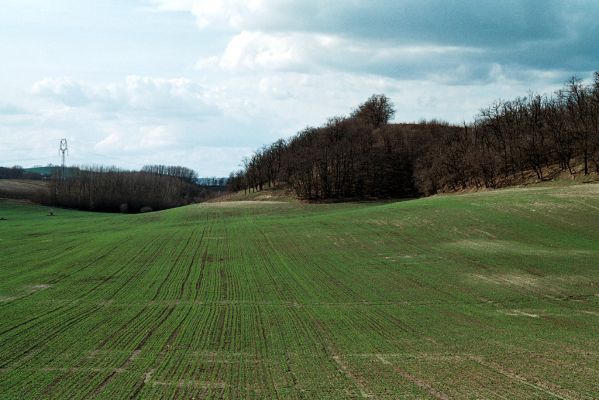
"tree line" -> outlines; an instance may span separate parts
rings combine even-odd
[[[434,120],[411,124],[389,124],[395,111],[390,99],[383,95],[373,95],[348,116],[331,118],[323,126],[306,128],[288,140],[281,139],[256,151],[252,156],[244,159],[242,169],[231,174],[228,183],[231,190],[259,191],[277,185],[289,186],[300,198],[315,199],[416,196],[471,187],[488,188],[508,185],[515,180],[533,174],[540,180],[546,179],[548,172],[556,168],[576,175],[579,164],[584,174],[599,173],[599,71],[589,85],[574,77],[560,90],[551,95],[532,94],[507,101],[499,101],[481,110],[472,123],[460,126]]]
[[[47,196],[42,200],[45,204],[64,207],[97,211],[120,212],[140,212],[164,209],[180,206],[204,200],[211,195],[208,191],[193,183],[196,176],[195,172],[186,168],[154,165],[145,167],[140,171],[130,171],[119,169],[115,167],[85,167],[71,169],[67,176],[61,176],[60,169],[52,178]]]
[[[329,119],[325,125],[317,128],[310,127],[303,130],[289,140],[280,140],[255,152],[252,157],[244,159],[242,169],[229,176],[229,185],[232,190],[259,190],[279,184],[289,185],[301,198],[333,198],[399,196],[412,195],[414,191],[413,175],[411,171],[413,149],[406,136],[398,135],[394,126],[387,124],[395,112],[390,100],[385,95],[374,95],[360,106],[348,117],[336,117]]]
[[[592,83],[586,84],[579,79],[573,78],[561,89],[550,96],[531,93],[527,96],[508,101],[499,101],[481,110],[474,123],[436,139],[425,148],[415,172],[421,190],[424,194],[470,187],[493,187],[504,186],[519,178],[525,179],[530,172],[539,180],[547,179],[550,172],[555,169],[573,174],[579,173],[576,167],[581,166],[581,172],[587,175],[591,172],[599,173],[599,72],[596,72]]]
[[[145,165],[141,170],[141,172],[162,176],[173,177],[178,179],[184,182],[190,183],[194,183],[198,177],[197,173],[193,170],[185,167],[179,166],[153,165]]]
[[[36,173],[30,172],[25,170],[20,166],[15,166],[11,167],[0,167],[0,179],[18,179],[37,180],[41,180],[43,175]]]

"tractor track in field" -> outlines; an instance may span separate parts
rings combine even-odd
[[[205,271],[208,264],[209,257],[208,248],[209,247],[206,247],[203,253],[201,258],[200,269],[199,275],[195,284],[194,300],[192,301],[196,302],[201,289],[204,278]],[[194,254],[194,260],[197,255],[198,254]]]
[[[47,267],[52,264],[54,260],[63,258],[66,255],[70,254],[71,251],[79,247],[81,245],[79,244],[73,244],[75,245],[70,245],[66,246],[63,248],[61,248],[59,253],[56,253],[51,256],[45,257],[44,260],[43,266]],[[18,276],[18,272],[14,274]],[[15,256],[14,254],[13,257]]]
[[[197,375],[198,371],[204,371],[206,376],[212,376],[213,369],[213,365],[209,363],[210,368],[204,369],[204,362],[198,360],[198,362],[194,363],[188,363],[181,371],[179,375],[181,377],[193,377]],[[182,385],[181,386],[177,385],[176,392],[178,395],[182,389],[186,389],[186,387]],[[189,397],[193,397],[184,393],[179,396],[185,398],[184,396]],[[203,331],[210,330],[208,326],[203,329]],[[207,320],[207,324],[211,324],[212,320]],[[201,394],[200,398],[204,398],[205,396]]]
[[[48,335],[44,336],[43,342],[50,342],[59,335],[64,332],[68,330],[69,327],[80,321],[85,319],[88,316],[94,313],[102,307],[98,306],[84,312],[79,315],[73,317],[71,320],[61,323],[60,328]],[[0,364],[0,368],[4,368],[10,364],[17,361],[24,356],[37,349],[43,346],[43,344],[37,343],[35,345],[31,346],[26,350],[21,352],[17,355],[12,357],[9,361],[5,361],[3,364]]]
[[[324,326],[313,316],[313,320],[324,338],[325,342],[324,348],[329,356],[329,359],[333,360],[338,370],[342,372],[348,379],[354,383],[359,390],[361,397],[366,398],[377,398],[368,387],[364,379],[352,371],[342,355],[335,347],[332,342],[326,339],[327,335]],[[397,367],[395,371],[410,382],[425,390],[434,397],[439,400],[449,400],[448,396],[434,388],[425,381],[416,377]],[[335,279],[333,275],[325,269],[322,271],[335,283],[337,288],[347,288],[349,298],[359,298],[358,294],[348,288],[340,281]],[[277,248],[263,232],[261,233],[271,249],[273,253],[278,254]],[[406,324],[406,328],[400,328],[407,332],[418,333]],[[351,302],[352,305],[364,305],[364,302]],[[430,288],[443,292],[435,286],[429,285]]]
[[[225,312],[221,312],[216,315],[215,322],[215,327],[214,332],[226,332],[225,328],[227,316]],[[209,373],[216,378],[216,377],[220,377],[220,370],[223,366],[212,364],[209,369]],[[214,342],[212,345],[220,351],[223,349],[222,339],[223,341],[223,335],[221,334],[218,338],[218,342]]]
[[[329,301],[309,302],[287,301],[218,300],[211,301],[185,300],[176,300],[152,301],[150,306],[168,306],[172,305],[193,306],[197,305],[206,306],[254,306],[290,308],[317,307],[362,307],[395,306],[433,306],[456,305],[473,305],[506,307],[513,305],[538,304],[538,299],[545,299],[545,297],[527,297],[502,300],[485,299],[481,300],[413,301],[406,300],[390,301],[353,301],[333,302]],[[77,300],[77,305],[101,305],[139,307],[146,305],[146,302],[117,302],[109,300],[95,300],[91,301]],[[599,293],[590,293],[559,297],[552,297],[547,300],[552,300],[559,304],[564,304],[570,302],[576,303],[597,297]],[[62,303],[61,301],[48,300],[41,303],[46,304]],[[580,312],[595,315],[592,311],[577,310]],[[61,306],[73,304],[73,301],[65,301]]]
[[[185,315],[173,330],[159,353],[159,356],[157,360],[154,364],[160,364],[165,357],[168,349],[170,349],[177,337],[181,328],[189,315],[192,311],[192,307],[189,307]],[[206,228],[203,229],[200,240],[195,249],[191,260],[189,264],[185,278],[184,278],[175,303],[177,306],[179,301],[183,296],[184,290],[191,274],[191,271],[196,262],[197,256],[202,247],[203,239],[206,233]],[[129,398],[137,398],[144,386],[150,383],[152,373],[145,372],[142,380],[138,383]],[[206,248],[200,268],[203,269],[205,264],[205,257],[207,250]],[[199,285],[196,284],[196,292],[194,295],[197,299],[197,290],[199,290]],[[156,368],[151,368],[150,371],[156,371]],[[178,257],[176,263],[177,263],[179,259]],[[186,246],[186,249],[189,243],[189,242]]]
[[[568,400],[573,399],[557,393],[555,392],[562,388],[550,388],[550,386],[556,386],[541,382],[534,382],[534,383],[517,373],[510,371],[496,363],[491,361],[486,361],[481,356],[469,355],[468,358],[473,361],[510,379],[526,386],[530,387],[551,397],[563,400]]]
[[[208,261],[208,248],[206,248],[203,253],[202,255],[200,269],[200,273],[197,280],[195,284],[194,302],[196,302],[201,288],[204,277],[205,268],[206,268]]]
[[[129,284],[135,279],[147,272],[147,268],[152,265],[155,259],[158,255],[163,250],[163,246],[152,246],[159,242],[162,236],[158,235],[144,246],[142,248],[135,256],[132,260],[144,254],[146,261],[142,265],[137,268],[136,273],[134,273],[129,277],[109,296],[107,301],[111,301],[121,292],[127,288]],[[127,263],[122,268],[115,272],[107,281],[121,272],[127,269]],[[144,252],[149,248],[152,249],[149,253]]]
[[[130,266],[128,262],[124,262],[122,267],[113,272],[109,275],[103,278],[100,282],[90,289],[79,296],[76,300],[79,300],[94,292],[123,271],[127,270]],[[161,248],[158,246],[152,247],[161,237],[158,235],[146,242],[135,254],[130,257],[129,262],[133,261],[142,255],[149,248],[153,248],[152,256],[156,255]],[[119,291],[127,285],[131,280],[138,275],[134,273],[131,277],[124,281],[116,292],[111,295],[107,300],[102,300],[105,302],[111,301]],[[144,273],[143,268],[137,268],[138,273]],[[148,265],[149,263],[144,264]]]
[[[50,315],[60,311],[69,311],[75,309],[77,306],[77,299],[64,304],[52,310],[46,312],[28,320],[20,323],[10,328],[0,332],[0,337],[17,329],[35,321],[39,322],[32,326],[28,327],[28,329],[33,329],[34,327],[39,325],[43,322],[44,318],[48,318]],[[63,280],[87,268],[103,259],[119,246],[114,246],[91,261],[82,267],[68,274],[56,279],[48,281],[54,284]],[[15,301],[20,300],[35,293],[34,291],[26,296],[15,299]]]
[[[264,346],[261,352],[260,357],[266,359],[270,358],[270,350],[267,345],[269,341],[268,340],[262,314],[259,311],[255,313],[256,315],[256,323],[260,338]],[[265,374],[269,380],[269,383],[272,388],[274,388],[276,399],[280,398],[278,389],[271,371],[267,370],[266,369]]]
[[[430,384],[426,381],[415,376],[406,371],[402,368],[398,366],[393,364],[387,360],[381,355],[377,353],[376,358],[385,365],[391,366],[400,376],[427,392],[433,397],[438,400],[450,400],[451,398],[446,394],[436,389]]]
[[[96,307],[94,307],[89,311],[85,313],[79,318],[69,321],[63,325],[61,325],[61,329],[49,336],[45,336],[44,339],[45,342],[49,342],[63,332],[69,327],[75,323],[85,319],[89,315],[94,313],[102,308],[102,303],[98,303]],[[55,309],[49,312],[31,320],[12,328],[16,328],[34,320],[38,319],[42,317],[48,317],[49,314],[57,312],[65,309],[68,305],[72,305],[72,307],[66,309],[69,310],[75,310],[78,306],[76,300]],[[87,295],[96,289],[101,285],[96,285],[95,287],[79,296],[81,298]],[[26,354],[30,351],[36,348],[38,346],[34,346],[22,353],[17,358]],[[94,263],[92,262],[84,268],[88,267],[90,265]],[[8,332],[2,332],[0,335],[7,333]],[[140,250],[138,254],[142,254],[140,253],[144,250]],[[4,367],[6,365],[2,365],[0,368]],[[102,255],[105,256],[106,254]],[[83,268],[79,269],[82,270]]]
[[[352,381],[359,389],[361,397],[366,398],[375,398],[378,397],[369,390],[367,384],[361,376],[353,372],[349,365],[341,352],[337,350],[331,340],[327,339],[330,335],[322,323],[318,320],[316,316],[312,316],[312,320],[320,333],[320,337],[324,338],[323,346],[329,358],[334,361],[338,369]],[[435,388],[428,382],[413,375],[401,368],[392,364],[381,355],[377,353],[376,358],[384,364],[393,367],[394,371],[408,381],[422,389],[438,400],[450,400],[449,396]],[[402,330],[420,337],[422,333],[415,330],[408,325],[401,322],[406,327]],[[433,338],[423,337],[432,342],[437,343]],[[395,319],[396,323],[401,321]]]
[[[128,264],[126,262],[125,265],[108,276],[103,278],[101,282],[94,287],[83,294],[80,298],[84,297],[92,293],[114,277],[115,276],[122,271],[127,268]],[[160,237],[159,234],[152,239],[148,241],[132,256],[130,260],[134,260],[145,252],[148,248],[152,248],[152,247]],[[129,278],[128,278],[112,296],[107,300],[103,301],[97,304],[105,305],[110,304],[111,299],[123,288],[127,286],[125,285],[138,275],[134,274]],[[57,377],[53,380],[49,386],[50,388],[55,386],[59,384],[64,377],[63,375]],[[159,246],[154,246],[154,251],[151,253],[150,260],[155,256],[160,248]],[[99,321],[97,325],[102,323],[102,321]],[[143,267],[138,269],[143,271]],[[142,314],[140,312],[137,316]]]
[[[184,292],[188,282],[191,275],[192,270],[196,262],[197,256],[201,249],[203,244],[204,238],[207,232],[207,228],[204,227],[198,243],[194,251],[185,276],[181,285],[177,298],[179,302],[183,297]],[[201,285],[205,265],[205,261],[207,254],[208,249],[206,248],[200,264],[200,272],[199,277],[197,281],[194,286],[195,287],[194,300],[196,299]]]
[[[159,355],[153,363],[153,365],[156,364],[160,366],[164,360],[168,351],[172,348],[175,341],[179,333],[181,328],[192,311],[192,308],[190,307],[187,312],[174,329],[169,336],[165,344],[161,349]],[[141,391],[145,385],[151,384],[151,378],[152,374],[156,371],[156,368],[150,368],[150,371],[145,372],[140,382],[139,381],[129,398],[134,399],[138,397]]]
[[[73,304],[74,303],[70,302],[56,308],[46,312],[28,320],[24,321],[5,330],[1,332],[0,331],[0,336],[2,336],[32,322],[36,321],[41,318],[46,317],[55,312],[61,310],[65,308],[69,305]],[[71,309],[74,308],[73,306]]]
[[[68,274],[59,276],[58,278],[52,279],[48,281],[48,285],[52,286],[80,272],[89,267],[108,256],[114,249],[118,248],[118,245],[115,245],[107,251],[103,253],[96,258],[86,264],[82,267],[74,271],[69,272]],[[10,301],[0,302],[0,308],[7,306],[10,304],[28,297],[34,295],[38,291],[31,291],[25,295],[11,299]],[[0,332],[1,336],[4,332]]]
[[[206,247],[203,252],[200,263],[200,269],[198,277],[194,285],[194,301],[196,301],[201,289],[208,258],[208,247]],[[206,233],[206,228],[205,228],[199,243],[195,251],[190,264],[185,282],[188,280],[191,269],[202,247]],[[173,397],[178,398],[188,396],[185,392],[186,386],[184,385],[177,385]],[[177,333],[183,323],[183,319],[173,334]],[[187,367],[183,376],[194,376],[189,374]],[[211,233],[211,225],[209,225],[208,233]],[[188,311],[187,315],[191,314],[191,307]],[[183,395],[179,392],[182,390],[185,391]],[[180,295],[184,294],[181,289]],[[164,354],[162,348],[161,356]],[[182,285],[182,290],[185,285]]]
[[[149,308],[150,304],[149,302],[145,302],[142,304],[140,304],[140,310],[134,315],[121,325],[121,327],[105,338],[98,344],[98,349],[105,347],[107,343],[113,339],[125,328],[129,326],[136,320]],[[178,255],[172,265],[176,265],[186,250],[193,235],[193,231],[188,238],[186,243],[184,247]],[[154,301],[158,294],[165,281],[163,281],[160,286],[158,291],[151,300],[150,302]],[[170,304],[173,308],[176,304],[176,302]],[[173,268],[171,267],[168,274],[170,274]],[[149,264],[154,261],[150,258]],[[168,307],[170,305],[165,305]]]
[[[300,386],[299,384],[299,380],[291,365],[292,365],[290,357],[288,352],[286,352],[285,355],[286,372],[289,377],[291,378],[291,382],[297,394],[300,399],[304,399],[305,397],[305,389]]]
[[[157,299],[163,289],[165,284],[170,280],[172,274],[175,269],[174,267],[178,264],[182,256],[186,253],[188,248],[191,241],[195,236],[196,230],[200,229],[196,226],[191,232],[187,239],[183,248],[179,253],[173,263],[166,276],[162,281],[156,291],[154,295],[151,299],[152,302]]]
[[[143,348],[149,339],[162,325],[171,315],[176,307],[169,307],[164,311],[159,320],[152,328],[147,330],[147,332],[142,339],[136,346],[131,355],[118,366],[112,373],[107,376],[93,392],[94,397],[98,396],[110,383],[118,373],[127,368],[141,353]]]
[[[136,347],[133,354],[139,354],[142,350],[145,344],[149,339],[163,324],[172,314],[177,306],[177,301],[172,305],[167,307],[166,312],[160,319],[157,324],[152,327],[147,329],[147,333]],[[168,281],[176,266],[180,264],[181,257],[186,254],[192,240],[196,235],[197,227],[190,234],[183,248],[174,261],[172,266],[150,302],[154,301],[159,295],[166,282]],[[116,368],[114,372],[107,376],[98,387],[94,390],[94,396],[96,396],[106,388],[114,378],[119,370],[125,369],[134,360],[129,358]],[[198,253],[201,247],[202,239],[205,232],[205,227],[200,239],[200,241],[195,249],[191,260],[187,268],[187,272],[178,293],[177,300],[181,298],[185,287],[190,275]],[[128,326],[141,316],[147,308],[147,304],[126,323],[122,327]],[[169,341],[175,339],[178,329],[175,329],[171,334]],[[144,385],[143,380],[141,386],[133,390],[136,396]],[[113,337],[108,337],[100,347],[103,347]],[[154,256],[150,256],[150,259],[153,260]],[[116,330],[115,335],[119,332]],[[183,323],[183,319],[179,326]],[[146,380],[144,375],[144,381]]]
[[[298,282],[293,278],[295,285],[284,282],[276,279],[277,274],[273,272],[274,265],[269,265],[265,261],[264,266],[264,271],[278,294],[280,299],[289,299],[293,286],[298,287]],[[260,259],[266,261],[270,259],[268,249],[263,246],[261,242],[257,241],[254,247],[258,254]],[[268,240],[262,232],[260,232],[268,244]],[[256,240],[255,236],[253,239]]]
[[[367,384],[361,376],[353,372],[342,354],[338,350],[330,338],[329,340],[330,334],[326,328],[318,319],[314,314],[311,318],[312,323],[319,333],[320,341],[323,350],[326,354],[329,361],[332,362],[336,369],[344,375],[359,391],[360,397],[365,398],[375,398],[376,396],[372,393]]]

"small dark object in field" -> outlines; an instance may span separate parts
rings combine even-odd
[[[6,218],[2,217],[0,217],[0,220],[3,221],[8,220]]]
[[[55,216],[54,211],[49,211],[48,216]]]

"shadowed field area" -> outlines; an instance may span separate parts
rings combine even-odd
[[[0,198],[23,199],[30,199],[40,198],[42,194],[47,192],[48,188],[47,182],[43,181],[14,179],[0,179]]]
[[[599,391],[599,184],[550,188],[514,189],[391,203],[309,204],[276,201],[208,203],[142,215],[97,214],[64,210],[49,218],[44,207],[0,201],[0,264],[0,399],[97,398],[331,399],[335,398],[414,399],[519,398],[542,399],[593,399]]]

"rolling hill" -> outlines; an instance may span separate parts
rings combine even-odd
[[[410,399],[525,398],[592,399],[599,390],[599,184],[505,190],[384,203],[309,204],[279,201],[206,203],[141,215],[98,214],[58,209],[53,217],[42,207],[0,200],[0,310],[0,398],[119,398],[330,399],[341,398]]]
[[[0,179],[0,198],[20,199],[27,200],[33,200],[40,198],[41,194],[48,191],[48,185],[47,181],[19,179]]]

